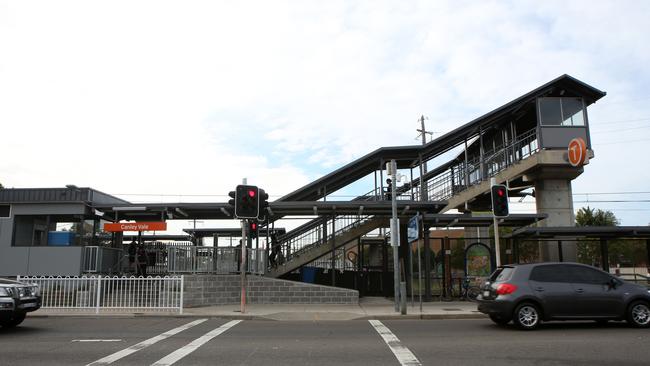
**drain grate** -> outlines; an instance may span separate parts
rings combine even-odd
[[[462,309],[456,308],[444,308],[441,310],[446,311],[462,311]]]

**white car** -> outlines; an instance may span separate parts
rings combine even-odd
[[[5,327],[14,327],[20,324],[25,318],[27,313],[37,310],[41,307],[41,296],[39,287],[36,285],[23,283],[11,280],[0,278],[0,326]]]

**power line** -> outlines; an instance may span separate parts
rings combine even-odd
[[[577,193],[573,193],[574,197],[576,195],[614,195],[635,194],[650,194],[650,191],[629,191],[625,192],[591,192]]]
[[[595,145],[601,146],[604,145],[613,145],[626,143],[630,143],[643,142],[650,141],[650,139],[640,139],[636,140],[633,140],[617,141],[601,143],[596,143]]]
[[[645,121],[649,121],[650,117],[645,117],[643,118],[635,119],[612,121],[601,121],[595,120],[597,121],[590,122],[590,125],[611,124],[616,123],[623,124],[637,122]]]
[[[612,132],[623,132],[633,130],[643,129],[650,128],[650,125],[643,125],[645,126],[640,126],[628,128],[623,128],[607,130],[597,131],[592,131],[591,134],[614,133]]]
[[[572,202],[577,203],[646,203],[650,202],[650,200],[589,200],[577,201],[575,200]]]

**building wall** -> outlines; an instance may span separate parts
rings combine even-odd
[[[358,304],[358,291],[354,290],[284,280],[257,276],[247,276],[247,302],[253,304]],[[239,275],[186,275],[184,282],[184,307],[191,307],[231,304],[239,304],[241,291]]]
[[[0,276],[33,275],[80,275],[82,247],[53,247],[43,246],[37,247],[21,246],[19,241],[17,246],[12,246],[14,223],[15,215],[81,214],[85,213],[85,206],[80,203],[73,204],[12,204],[11,218],[0,218]]]

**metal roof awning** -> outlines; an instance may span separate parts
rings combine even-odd
[[[585,104],[590,105],[607,94],[569,75],[565,74],[488,113],[469,122],[431,141],[425,145],[386,147],[380,148],[278,199],[278,201],[315,201],[330,193],[334,192],[359,179],[377,170],[385,169],[381,164],[394,158],[399,168],[408,168],[416,166],[420,157],[426,160],[433,158],[472,138],[478,134],[480,129],[485,129],[503,122],[503,120],[523,106],[539,97],[544,96],[558,90],[566,90],[581,96],[585,99]]]
[[[226,237],[241,237],[242,232],[241,228],[200,228],[196,229],[183,229],[183,231],[196,238],[209,237],[215,236]],[[286,233],[286,228],[275,228],[273,229],[269,229],[270,233],[275,233],[279,235],[282,235]],[[266,228],[260,230],[260,234],[263,236],[266,235]]]
[[[165,234],[145,235],[141,235],[141,239],[145,241],[185,241],[183,242],[191,241],[189,235],[169,235]],[[138,240],[138,235],[123,235],[123,242],[129,242],[133,240]]]
[[[226,203],[166,203],[144,204],[134,203],[129,205],[111,206],[94,206],[94,208],[112,217],[117,216],[117,219],[124,220],[151,221],[174,219],[211,219],[220,220],[233,219],[232,207]],[[269,204],[269,211],[271,218],[275,218],[293,215],[315,216],[322,215],[369,215],[390,216],[392,211],[391,201],[324,201],[308,202],[302,201],[282,202],[276,201]],[[445,207],[446,201],[417,201],[397,200],[398,215],[413,215],[417,212],[424,213],[436,213]]]
[[[516,238],[537,239],[563,237],[582,238],[650,238],[650,226],[589,226],[585,227],[529,227],[516,230],[505,238]]]
[[[432,227],[488,227],[493,225],[493,216],[475,216],[464,214],[427,214],[423,216],[423,222]],[[547,218],[547,214],[512,214],[505,218],[499,218],[499,226],[516,227],[522,227],[530,225]]]

